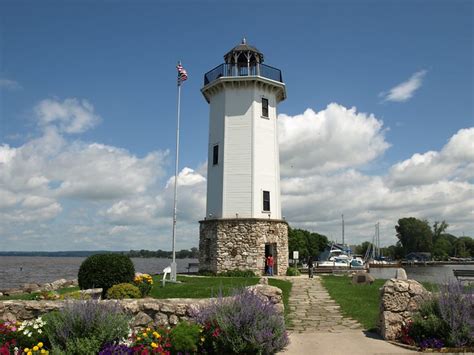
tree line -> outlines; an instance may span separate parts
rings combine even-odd
[[[172,258],[172,251],[166,251],[159,249],[155,251],[147,250],[141,249],[143,250],[133,250],[123,253],[130,257],[139,258],[150,258],[154,257],[159,258]],[[175,256],[179,259],[188,258],[192,258],[196,259],[199,258],[199,253],[198,248],[192,247],[190,250],[184,249],[175,252]]]
[[[381,249],[381,255],[397,260],[405,258],[409,253],[416,252],[426,252],[431,253],[433,259],[438,260],[446,260],[450,257],[469,258],[474,256],[474,239],[468,236],[464,236],[458,237],[446,232],[450,225],[444,221],[435,221],[432,226],[427,220],[422,220],[412,217],[408,217],[399,219],[395,229],[398,240],[396,244]],[[365,242],[355,248],[357,254],[365,255],[366,250],[371,246],[371,242]]]

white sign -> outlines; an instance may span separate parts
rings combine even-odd
[[[293,251],[293,259],[297,259],[295,260],[299,259],[299,251]]]

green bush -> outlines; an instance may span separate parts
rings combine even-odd
[[[134,278],[135,272],[134,266],[130,258],[127,256],[119,254],[97,254],[89,257],[81,264],[78,275],[78,281],[80,289],[103,288],[102,296],[105,297],[107,290],[114,285],[122,283],[132,283]]]
[[[413,316],[413,320],[408,332],[408,335],[414,339],[417,344],[418,344],[427,339],[440,339],[444,340],[448,337],[450,330],[448,324],[443,319],[440,312],[438,301],[437,298],[426,302],[421,305],[418,313]]]
[[[216,276],[225,277],[256,277],[254,271],[250,270],[244,270],[237,269],[233,270],[229,270],[225,272],[220,273]]]
[[[286,276],[300,276],[301,274],[299,270],[297,269],[299,268],[293,267],[288,267],[286,272]]]
[[[135,298],[141,298],[141,293],[138,287],[129,283],[123,283],[112,286],[107,292],[107,298],[110,299],[114,299]]]
[[[87,301],[79,301],[67,304],[61,311],[55,311],[48,314],[44,317],[45,322],[44,331],[52,346],[52,354],[97,354],[102,346],[106,344],[115,342],[128,336],[130,317],[123,312],[118,303],[100,303],[97,301],[89,300]]]
[[[203,276],[211,277],[216,276],[216,273],[213,272],[209,270],[205,270],[203,269],[198,271],[198,275]]]
[[[199,325],[186,322],[181,322],[172,329],[170,335],[172,347],[175,353],[193,353],[197,352],[201,336],[202,329]]]

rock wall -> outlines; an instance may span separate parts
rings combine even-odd
[[[380,308],[379,327],[382,337],[387,340],[397,340],[401,335],[402,326],[406,324],[411,318],[414,313],[418,310],[420,305],[431,297],[431,293],[426,290],[421,284],[414,280],[390,279],[383,286],[380,290]]]
[[[274,275],[285,275],[288,265],[288,225],[286,221],[265,219],[216,219],[200,221],[199,264],[200,270],[206,270],[218,273],[236,269],[253,271],[258,275],[263,275],[265,268],[265,244],[271,244],[275,247],[273,256],[275,261]]]
[[[213,299],[169,299],[161,300],[150,298],[143,299],[109,300],[98,301],[101,302],[119,302],[125,312],[133,315],[132,327],[146,326],[152,324],[156,326],[163,325],[175,325],[181,320],[187,320],[192,314],[194,308],[211,303]],[[30,301],[11,300],[7,301],[0,301],[0,319],[12,321],[23,320],[30,320],[55,310],[60,310],[65,306],[67,302],[83,302],[79,300],[57,301]],[[282,301],[282,293],[280,289],[275,287],[263,284],[259,284],[248,288],[273,304],[280,313],[283,313],[284,307]]]

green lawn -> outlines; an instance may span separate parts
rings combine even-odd
[[[365,329],[372,329],[376,327],[379,311],[379,289],[387,281],[379,278],[371,285],[352,285],[351,278],[344,276],[327,275],[321,277],[323,285],[328,291],[331,297],[340,305],[342,313],[358,321],[363,325]]]
[[[373,329],[376,327],[379,314],[379,303],[380,295],[379,290],[387,280],[383,279],[378,279],[371,285],[352,285],[351,278],[344,276],[327,275],[321,277],[323,284],[328,291],[331,297],[340,305],[342,313],[357,320],[363,325],[365,329]],[[428,290],[432,292],[437,292],[438,286],[432,283],[422,282],[423,286]]]
[[[242,277],[204,277],[186,276],[178,275],[177,279],[181,282],[175,284],[167,282],[165,287],[162,287],[161,280],[161,276],[153,276],[154,285],[151,291],[150,296],[157,299],[176,298],[206,298],[218,296],[220,294],[227,296],[232,293],[232,289],[244,287],[257,284],[259,278],[257,277],[248,278]]]

